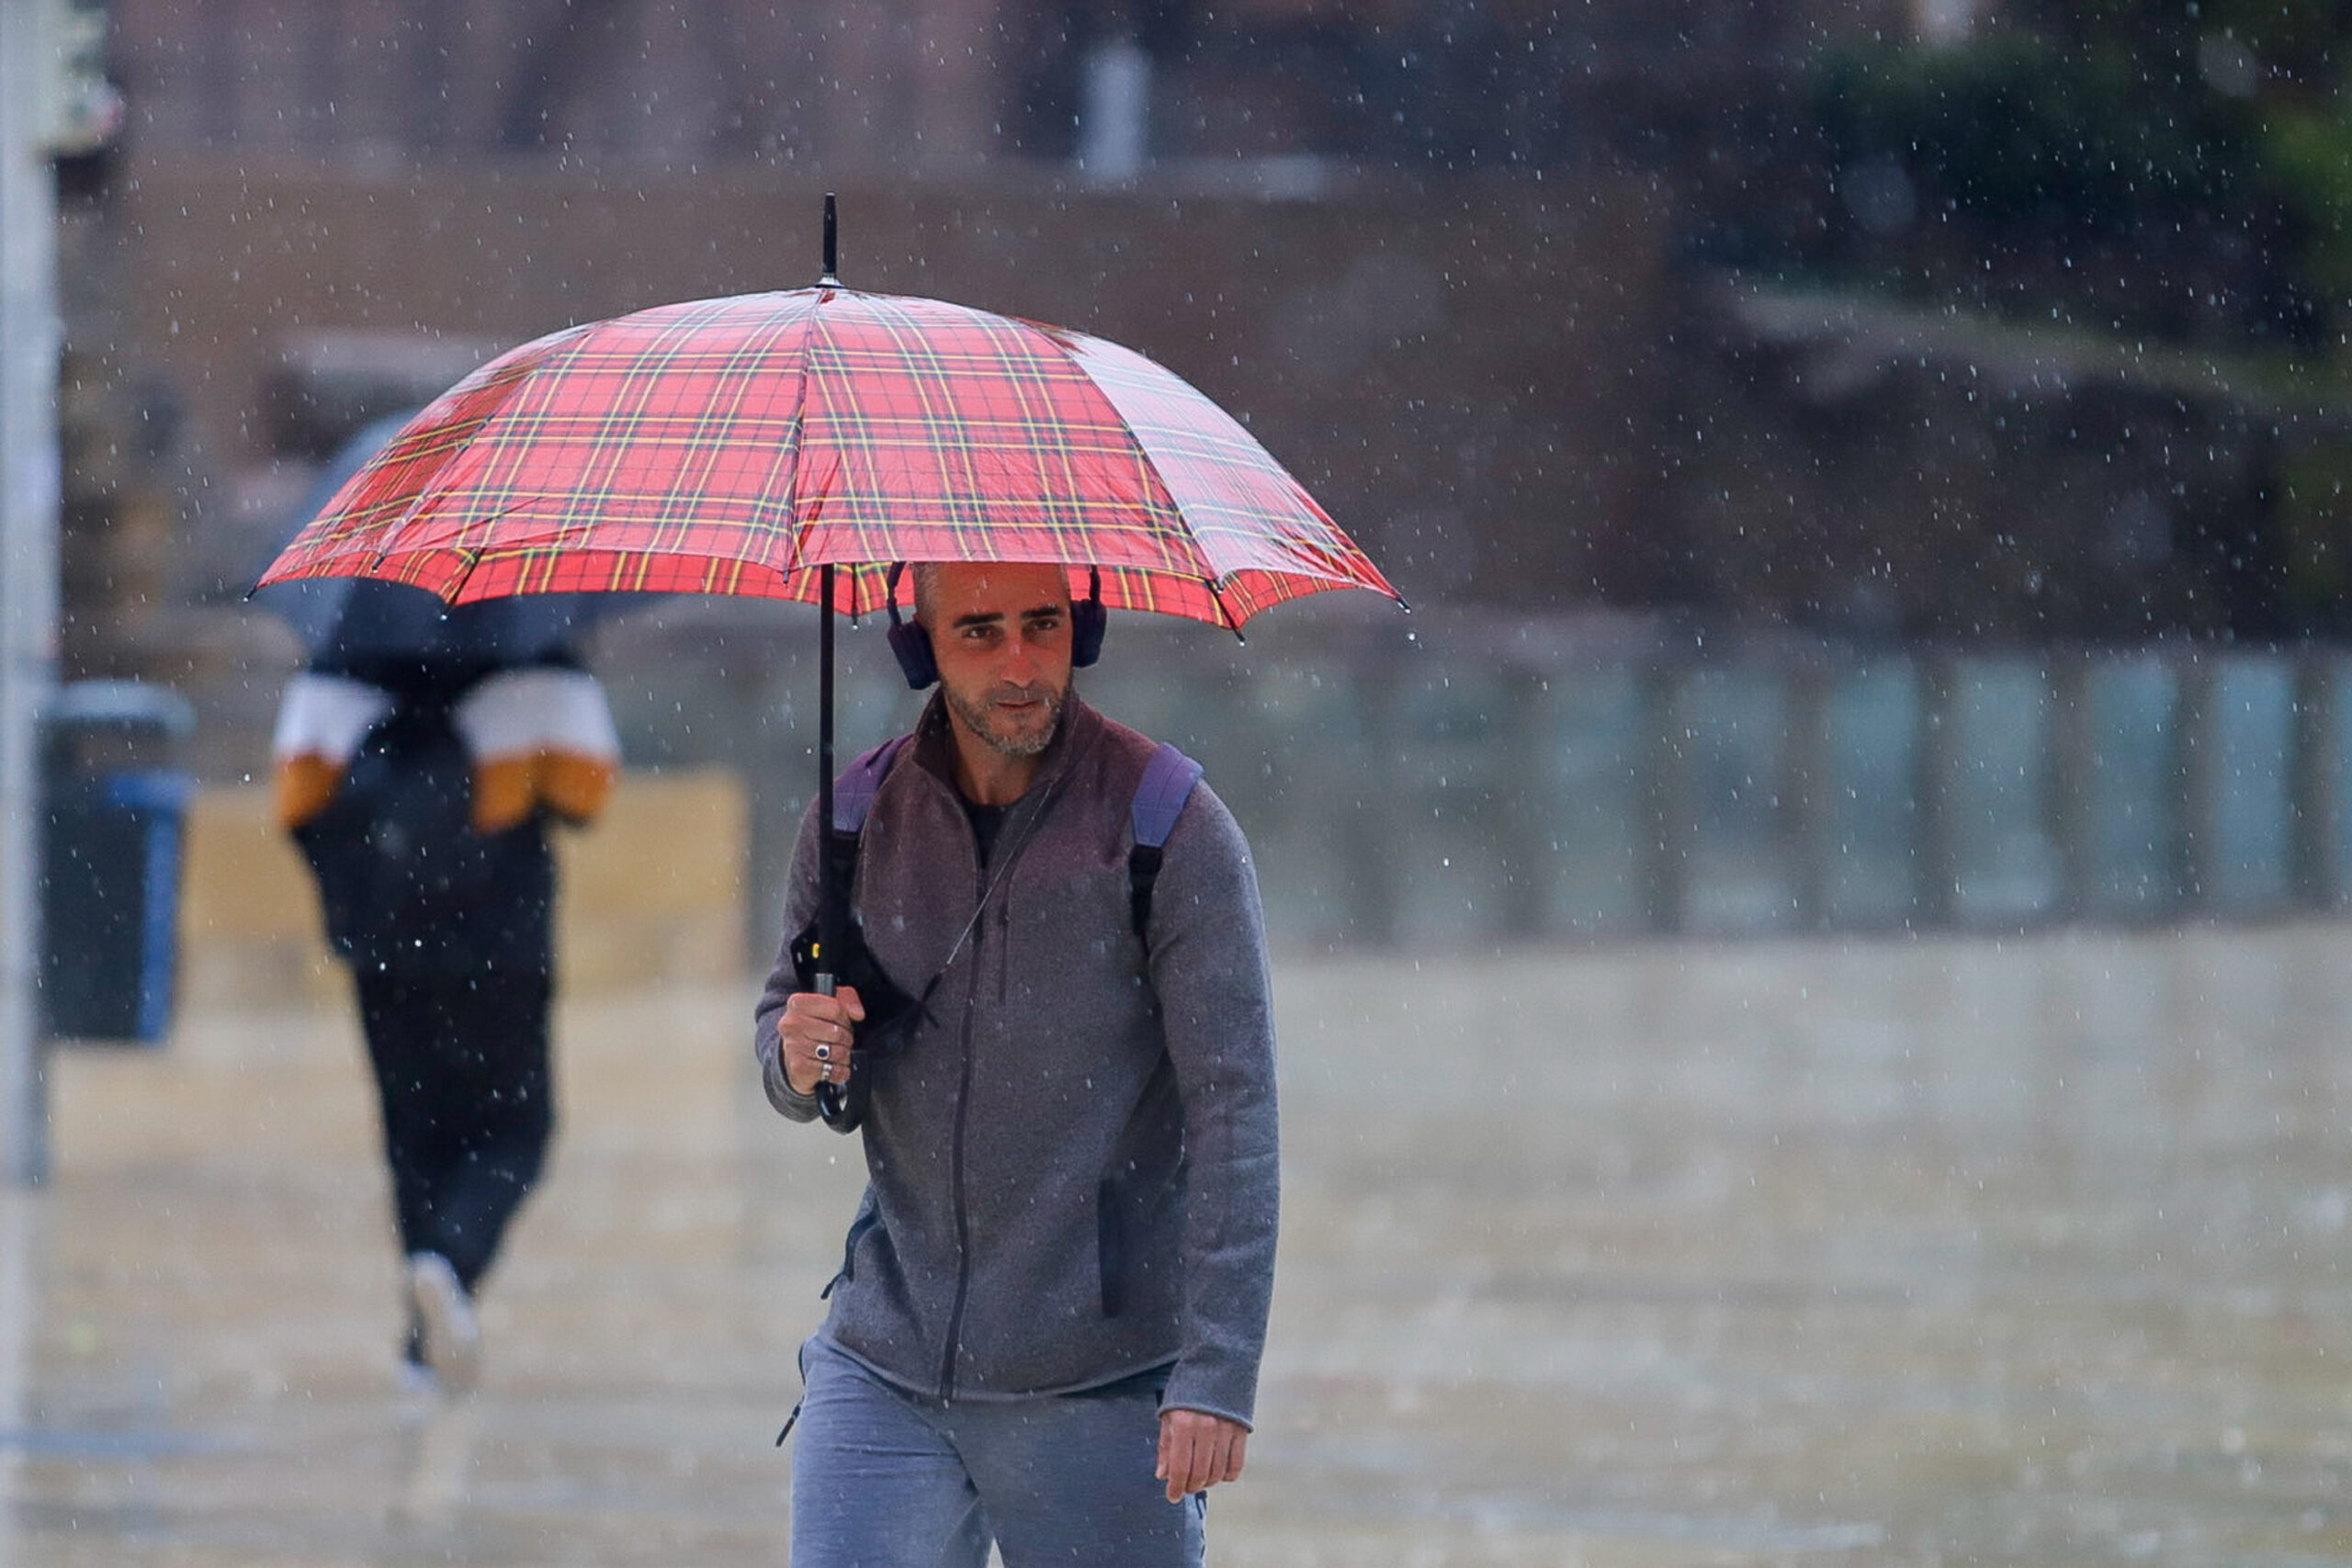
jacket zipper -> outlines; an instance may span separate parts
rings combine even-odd
[[[967,1003],[963,1031],[963,1062],[951,1143],[951,1191],[958,1263],[957,1280],[944,1348],[939,1397],[944,1404],[954,1398],[961,1323],[966,1308],[971,1273],[969,1225],[965,1190],[966,1141],[968,1101],[972,1082],[973,1030],[971,1022],[972,1008]]]
[[[961,1031],[962,1046],[958,1089],[951,1136],[951,1197],[957,1256],[957,1277],[943,1353],[939,1397],[943,1404],[954,1400],[962,1317],[966,1310],[971,1274],[969,1224],[966,1195],[966,1153],[968,1104],[973,1082],[974,1032],[973,1018],[979,997],[980,953],[977,950],[986,940],[986,910],[981,908],[974,936],[975,949]],[[980,861],[976,839],[973,845],[977,897],[985,899],[988,887],[987,867]]]
[[[969,1223],[966,1195],[966,1154],[967,1114],[974,1073],[973,1013],[983,994],[984,956],[980,950],[987,941],[988,915],[986,901],[992,884],[1002,886],[1009,901],[1012,869],[1027,844],[1034,822],[1014,837],[1010,819],[999,830],[994,853],[1001,858],[993,874],[980,857],[977,837],[972,835],[967,818],[966,831],[972,847],[977,904],[973,938],[974,947],[962,1029],[963,1048],[958,1089],[951,1137],[951,1192],[958,1262],[957,1278],[943,1353],[939,1397],[943,1404],[954,1400],[961,1324],[967,1306],[971,1273]],[[1001,964],[1009,964],[1009,919],[1000,903],[999,915]],[[1031,807],[1040,815],[1050,803],[1050,791]],[[1005,984],[1001,978],[1000,1002]]]
[[[998,906],[997,914],[1000,936],[996,1001],[1001,1008],[1009,1001],[1010,951],[1010,901],[1012,890],[1008,886]]]

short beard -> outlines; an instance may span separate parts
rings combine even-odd
[[[950,688],[944,693],[947,704],[970,732],[991,750],[1007,758],[1024,759],[1040,755],[1057,735],[1059,722],[1070,688],[1066,685],[1058,691],[1029,693],[1025,689],[999,686],[981,693],[977,702],[968,702],[962,694]],[[1035,736],[1006,736],[995,730],[988,705],[993,694],[1021,689],[1024,694],[1041,696],[1047,705],[1047,721]]]

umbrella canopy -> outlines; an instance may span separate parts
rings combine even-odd
[[[554,333],[492,361],[432,403],[352,478],[279,557],[265,581],[356,573],[423,588],[454,603],[547,592],[687,591],[820,601],[854,614],[879,607],[890,561],[967,559],[1043,561],[1100,570],[1103,603],[1238,626],[1266,605],[1318,590],[1359,586],[1396,596],[1385,579],[1239,423],[1162,366],[1104,340],[936,300],[865,293],[830,285],[682,303]]]
[[[600,619],[635,603],[631,595],[557,593],[519,596],[453,606],[427,590],[371,578],[334,577],[274,581],[253,591],[252,600],[279,615],[297,633],[310,670],[367,678],[388,669],[417,667],[481,669],[540,664],[575,656],[580,640]],[[339,491],[416,415],[413,409],[364,425],[338,449],[294,511],[285,544],[326,507]]]

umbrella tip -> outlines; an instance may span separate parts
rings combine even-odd
[[[835,193],[828,192],[824,195],[823,210],[821,267],[818,287],[841,287],[837,274],[838,263],[838,246],[837,205]]]

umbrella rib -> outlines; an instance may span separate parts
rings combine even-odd
[[[1202,581],[1227,629],[1231,631],[1238,642],[1246,645],[1246,638],[1240,620],[1234,615],[1219,588],[1217,581],[1214,576],[1204,576]]]
[[[814,378],[811,366],[812,351],[822,326],[821,308],[828,299],[827,290],[820,288],[809,304],[798,357],[798,382],[786,443],[793,457],[782,502],[791,556],[783,571],[787,584],[794,571],[806,569],[802,558],[803,538],[799,522],[797,497],[804,449],[807,408]],[[829,615],[832,612],[820,588],[817,595],[822,613]],[[854,608],[857,582],[853,570],[850,587]]]
[[[481,551],[465,548],[458,548],[452,552],[461,565],[445,600],[446,604],[458,604],[465,587],[482,559]]]

